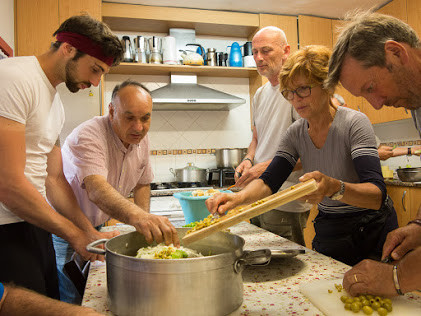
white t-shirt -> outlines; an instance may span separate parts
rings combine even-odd
[[[280,91],[280,85],[273,86],[268,82],[258,89],[254,97],[252,106],[254,123],[256,129],[258,142],[254,158],[254,163],[259,163],[273,159],[278,149],[282,137],[288,128],[294,121],[299,119],[300,117],[293,107],[282,95]],[[297,202],[292,204],[288,203],[276,209],[292,212],[300,212],[308,210],[312,207],[305,203]],[[281,190],[286,188],[299,182],[298,178],[304,173],[300,170],[292,173],[284,183],[281,188]]]
[[[47,154],[50,153],[60,133],[64,123],[64,110],[59,95],[44,73],[36,57],[31,56],[4,59],[0,61],[0,116],[20,123],[25,125],[26,161],[24,173],[27,178],[42,195],[46,197],[45,181],[47,176]],[[23,221],[7,209],[5,205],[0,202],[0,225]]]

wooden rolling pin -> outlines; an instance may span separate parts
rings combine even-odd
[[[294,185],[286,189],[269,196],[263,199],[243,207],[241,211],[237,214],[233,215],[222,216],[220,221],[197,231],[185,235],[182,239],[183,244],[186,245],[204,238],[213,233],[224,229],[256,216],[262,214],[279,206],[295,200],[311,193],[317,189],[317,185],[316,180],[312,179],[305,182]]]

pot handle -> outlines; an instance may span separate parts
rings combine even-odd
[[[255,266],[265,266],[269,264],[271,259],[271,251],[268,249],[259,249],[261,250],[251,251],[244,251],[243,255],[238,259],[236,261],[234,264],[234,271],[237,273],[241,273],[244,269],[246,265]]]
[[[106,253],[107,252],[103,249],[95,247],[100,244],[103,244],[109,240],[110,239],[100,239],[91,243],[86,246],[86,250],[89,252],[101,255],[105,255]]]

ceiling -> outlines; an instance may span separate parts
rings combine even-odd
[[[149,0],[113,0],[109,1],[105,0],[104,2],[112,2],[138,4],[160,6],[206,9],[212,10],[235,11],[254,13],[283,14],[286,15],[308,15],[333,18],[341,18],[347,11],[357,9],[369,9],[373,7],[378,8],[392,0],[240,0]]]

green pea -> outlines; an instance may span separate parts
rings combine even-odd
[[[345,310],[351,310],[351,304],[347,303],[345,303],[344,306]]]
[[[366,296],[362,295],[359,296],[360,301],[366,300]]]
[[[343,303],[345,303],[348,298],[348,296],[344,295],[342,295],[341,298],[340,298]]]
[[[355,301],[353,299],[348,297],[345,302],[345,303],[350,304],[351,304]]]
[[[364,314],[369,315],[371,315],[373,313],[373,309],[369,306],[365,306],[361,309],[363,310]]]

